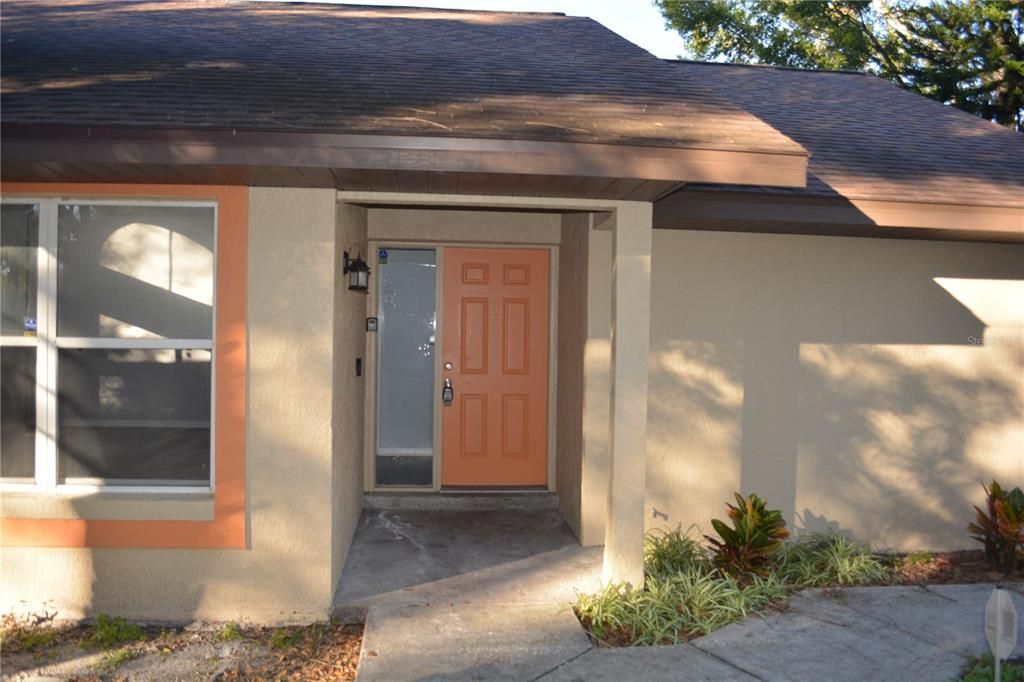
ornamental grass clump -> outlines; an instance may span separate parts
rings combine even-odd
[[[598,643],[608,646],[651,645],[677,642],[682,625],[674,601],[666,591],[664,580],[650,579],[644,589],[636,589],[625,583],[610,584],[593,594],[578,594],[574,609],[584,627]]]
[[[645,536],[645,574],[649,577],[661,577],[682,572],[691,568],[696,568],[707,573],[712,568],[708,552],[700,543],[690,535],[690,531],[684,532],[678,527],[672,530],[659,529],[652,531]]]
[[[691,566],[678,573],[648,578],[644,589],[635,589],[625,584],[613,584],[592,595],[578,594],[575,611],[586,629],[598,643],[612,646],[674,644],[707,634],[730,623],[735,622],[785,596],[787,587],[773,575],[767,578],[755,577],[746,585],[729,576],[724,576],[715,571],[708,572],[697,566]]]
[[[889,578],[889,570],[871,551],[867,544],[838,534],[810,534],[785,544],[774,557],[774,575],[797,588],[810,587],[862,585],[883,582]]]
[[[753,613],[786,596],[787,592],[785,584],[775,576],[754,577],[744,585],[730,576],[690,569],[668,579],[671,592],[676,596],[677,608],[685,624],[683,630],[686,638],[703,636],[726,625],[740,620]]]

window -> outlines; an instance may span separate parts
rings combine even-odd
[[[35,477],[36,457],[36,383],[37,361],[36,316],[38,296],[38,266],[39,206],[31,204],[2,204],[0,208],[0,341],[0,454],[0,477],[6,480],[30,481]]]
[[[50,201],[4,203],[0,228],[2,256],[2,332],[0,344],[2,395],[0,473],[4,483],[39,487],[86,486],[120,489],[212,488],[212,411],[215,208],[211,203],[70,202]]]

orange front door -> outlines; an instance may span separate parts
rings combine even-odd
[[[444,294],[441,380],[451,380],[453,399],[450,406],[442,406],[442,484],[446,486],[539,486],[547,483],[549,316],[549,254],[546,250],[449,248],[444,251]]]

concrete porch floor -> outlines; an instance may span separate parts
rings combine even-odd
[[[365,615],[366,623],[359,680],[387,682],[429,679],[533,679],[590,650],[590,643],[570,607],[576,590],[591,591],[600,583],[602,548],[580,546],[556,508],[551,495],[527,495],[507,497],[432,495],[417,499],[400,496],[367,500],[335,598],[335,612],[342,617]]]
[[[363,510],[335,596],[335,606],[339,608],[383,603],[408,602],[413,596],[409,590],[428,591],[438,581],[511,564],[559,550],[581,547],[548,495],[524,496],[515,498],[472,496],[424,497],[419,499],[403,496],[376,498]]]

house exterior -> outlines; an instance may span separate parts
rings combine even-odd
[[[30,611],[48,605],[70,617],[104,611],[140,618],[306,620],[329,613],[366,491],[550,490],[581,544],[604,545],[605,578],[640,582],[644,530],[708,522],[735,490],[759,493],[798,530],[838,529],[893,550],[969,548],[965,527],[984,480],[1024,481],[1024,137],[864,75],[661,61],[588,19],[559,15],[276,3],[11,2],[4,5],[2,126],[3,274],[0,609]],[[348,268],[358,259],[370,267],[368,292],[350,290]]]

